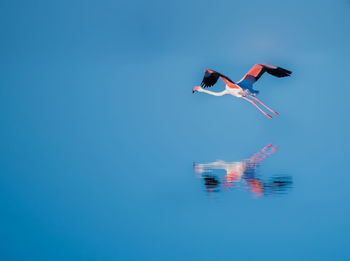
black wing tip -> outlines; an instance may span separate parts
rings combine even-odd
[[[206,73],[201,83],[201,86],[204,88],[213,86],[217,81],[219,77],[219,74],[215,72],[211,73],[210,72],[207,76]]]
[[[290,71],[281,67],[277,67],[276,69],[267,69],[268,73],[270,73],[270,74],[280,78],[282,77],[286,77],[291,76],[292,72],[293,71]]]
[[[281,72],[282,73],[286,75],[284,76],[290,76],[292,73],[293,72],[286,69],[279,67],[278,68]]]

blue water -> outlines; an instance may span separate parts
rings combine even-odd
[[[350,4],[346,1],[221,1],[217,2],[103,1],[7,1],[1,9],[0,114],[1,119],[0,182],[0,260],[268,260],[349,260],[350,206],[348,159],[350,126],[348,97],[350,93],[348,72],[350,37]],[[256,63],[274,64],[293,71],[292,76],[280,79],[264,74],[255,86],[262,101],[281,114],[270,121],[247,101],[230,96],[215,97],[202,93],[192,94],[192,87],[201,83],[204,68],[214,69],[237,81]],[[198,165],[217,161],[246,167],[240,172],[211,167],[199,172]],[[223,83],[219,82],[211,91],[222,91]],[[266,152],[260,151],[271,143]]]

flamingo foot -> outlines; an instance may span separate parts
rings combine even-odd
[[[274,111],[272,111],[275,115],[279,115],[280,114]]]
[[[273,119],[271,118],[273,117],[268,114],[266,114],[267,117],[271,119]]]

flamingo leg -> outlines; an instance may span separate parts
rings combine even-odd
[[[266,116],[271,119],[272,119],[272,116],[271,116],[263,111],[260,107],[257,106],[255,102],[243,96],[242,97],[242,98],[248,101],[254,105],[256,107]]]
[[[280,115],[278,113],[271,109],[260,101],[260,100],[253,96],[248,96],[254,99],[262,105],[267,109],[276,115]]]

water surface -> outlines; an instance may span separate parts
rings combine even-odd
[[[88,1],[12,1],[5,4],[0,19],[4,28],[1,46],[0,131],[1,147],[0,154],[1,260],[284,260],[349,260],[349,190],[350,176],[348,172],[349,94],[348,78],[350,7],[348,1],[230,1],[208,2],[108,1]],[[215,97],[203,94],[193,95],[191,89],[202,81],[204,68],[214,69],[237,81],[256,63],[274,64],[293,71],[293,76],[279,79],[265,74],[256,85],[261,100],[281,114],[272,120],[268,119],[247,102],[233,97]],[[216,169],[210,164],[216,163],[233,167]],[[222,83],[211,89],[218,92],[223,87]]]

